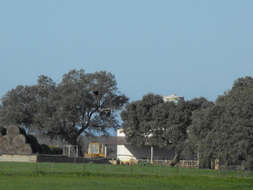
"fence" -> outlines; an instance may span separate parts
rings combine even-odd
[[[180,160],[178,165],[180,166],[178,167],[187,168],[199,168],[199,161],[197,160]]]
[[[141,163],[150,163],[156,165],[171,165],[169,164],[173,161],[171,160],[159,160],[141,159],[136,159],[135,157],[127,155],[120,155],[121,158],[125,158],[125,160],[119,162],[119,164],[126,164],[131,165]],[[199,168],[199,160],[180,160],[178,164],[176,165],[177,167],[186,168]]]
[[[45,162],[66,163],[91,163],[89,162],[96,163],[111,163],[115,164],[132,165],[140,163],[151,163],[155,165],[170,165],[170,164],[172,160],[154,160],[152,161],[148,159],[138,159],[138,161],[135,157],[127,155],[121,155],[121,157],[125,156],[125,160],[122,160],[117,162],[117,159],[114,159],[114,161],[111,161],[105,158],[95,158],[89,159],[91,158],[75,157],[70,157],[63,155],[48,155],[44,154],[34,155],[36,154],[30,155],[17,155],[3,154],[1,155],[0,156],[0,162]],[[199,161],[193,160],[180,160],[178,164],[177,165],[178,167],[187,168],[199,168]]]

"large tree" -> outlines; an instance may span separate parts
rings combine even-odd
[[[219,159],[223,164],[228,165],[238,164],[241,162],[245,162],[247,167],[253,167],[253,153],[253,78],[249,77],[240,78],[235,81],[233,87],[223,95],[218,97],[214,106],[208,109],[202,110],[194,115],[193,119],[193,123],[190,129],[190,133],[199,148],[200,154],[201,157],[206,160],[215,159]]]
[[[40,132],[51,137],[59,137],[72,144],[77,144],[80,136],[87,134],[91,135],[100,133],[104,134],[109,132],[111,129],[115,129],[119,127],[117,116],[118,112],[124,105],[128,101],[127,97],[119,92],[115,78],[111,73],[103,71],[92,73],[85,73],[84,70],[72,70],[63,76],[62,80],[58,85],[50,78],[46,76],[40,76],[36,85],[28,86],[19,86],[7,93],[2,99],[2,107],[0,113],[1,121],[3,125],[10,124],[17,124],[21,125],[28,130]]]
[[[188,149],[190,148],[189,144],[188,133],[188,129],[192,122],[192,115],[195,111],[211,106],[213,102],[210,102],[204,98],[196,98],[191,100],[187,101],[182,100],[177,103],[171,102],[166,102],[155,108],[155,115],[154,119],[156,123],[157,128],[154,132],[154,138],[157,144],[164,147],[168,147],[175,151],[175,155],[172,164],[176,164],[182,156],[186,157],[189,156],[189,153],[193,153]]]
[[[125,109],[121,112],[121,116],[123,123],[123,128],[129,142],[133,144],[140,145],[145,145],[150,144],[151,138],[149,138],[153,135],[154,131],[157,127],[154,117],[154,108],[159,106],[159,105],[163,103],[163,100],[161,96],[152,94],[148,94],[144,96],[143,96],[142,100],[135,101],[131,103],[126,105]]]
[[[150,94],[148,94],[138,101],[133,102],[127,105],[121,115],[123,122],[123,127],[129,142],[140,145],[145,145],[146,144],[170,149],[175,151],[175,158],[174,156],[175,163],[179,160],[187,142],[186,142],[188,135],[188,128],[191,124],[192,121],[191,118],[193,111],[197,110],[204,107],[208,107],[212,103],[208,102],[205,98],[194,99],[190,101],[186,101],[182,100],[177,103],[171,102],[164,102],[161,96]]]

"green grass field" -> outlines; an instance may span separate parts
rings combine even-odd
[[[66,164],[44,163],[33,164],[31,163],[0,163],[0,190],[83,190],[139,190],[143,189],[148,190],[221,190],[253,190],[253,173],[244,171],[219,171],[199,169],[181,169],[162,166],[143,166],[138,165],[134,166],[119,166],[96,164]]]

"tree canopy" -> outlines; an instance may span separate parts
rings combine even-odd
[[[161,96],[152,94],[148,94],[142,98],[142,100],[133,102],[127,105],[125,109],[122,111],[121,115],[123,122],[123,128],[125,132],[129,142],[140,145],[149,145],[161,147],[166,148],[170,148],[176,152],[175,159],[179,159],[185,145],[188,135],[188,127],[191,125],[192,121],[191,117],[193,112],[196,110],[210,106],[212,103],[203,98],[194,99],[190,101],[186,101],[182,100],[177,103],[171,102],[164,102]]]
[[[249,77],[240,78],[235,81],[233,87],[223,95],[218,97],[215,104],[211,107],[197,112],[193,115],[193,123],[190,129],[190,137],[194,142],[203,160],[218,159],[223,163],[227,165],[237,164],[243,161],[246,162],[246,166],[252,164],[253,158],[253,78]]]
[[[49,77],[43,75],[38,78],[37,84],[29,86],[24,86],[20,85],[6,93],[2,100],[2,107],[0,110],[0,117],[2,125],[14,124],[18,124],[22,126],[28,131],[38,131],[52,137],[56,136],[61,138],[72,144],[77,144],[80,135],[93,135],[97,133],[104,134],[108,133],[111,129],[115,129],[119,127],[119,123],[117,119],[117,113],[125,104],[129,99],[118,91],[116,79],[111,73],[103,71],[92,73],[85,73],[84,70],[71,70],[71,71],[63,75],[62,81],[58,84],[57,84]]]

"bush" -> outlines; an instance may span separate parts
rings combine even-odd
[[[246,162],[245,164],[245,168],[246,170],[250,170],[253,171],[253,157],[249,156],[249,158]]]
[[[0,137],[2,135],[3,136],[7,134],[7,132],[6,128],[0,128]]]
[[[53,146],[49,146],[45,144],[41,144],[40,146],[41,148],[41,152],[39,153],[44,154],[62,154],[62,152],[63,152],[61,148]]]
[[[50,150],[50,154],[62,154],[63,152],[62,148],[57,147],[53,146],[49,146]]]
[[[43,154],[50,154],[50,150],[49,146],[45,144],[42,144],[40,145],[41,149],[40,153]]]
[[[34,153],[38,153],[41,152],[41,147],[37,140],[35,136],[31,135],[26,135],[26,142],[30,144],[32,149],[33,154]]]

